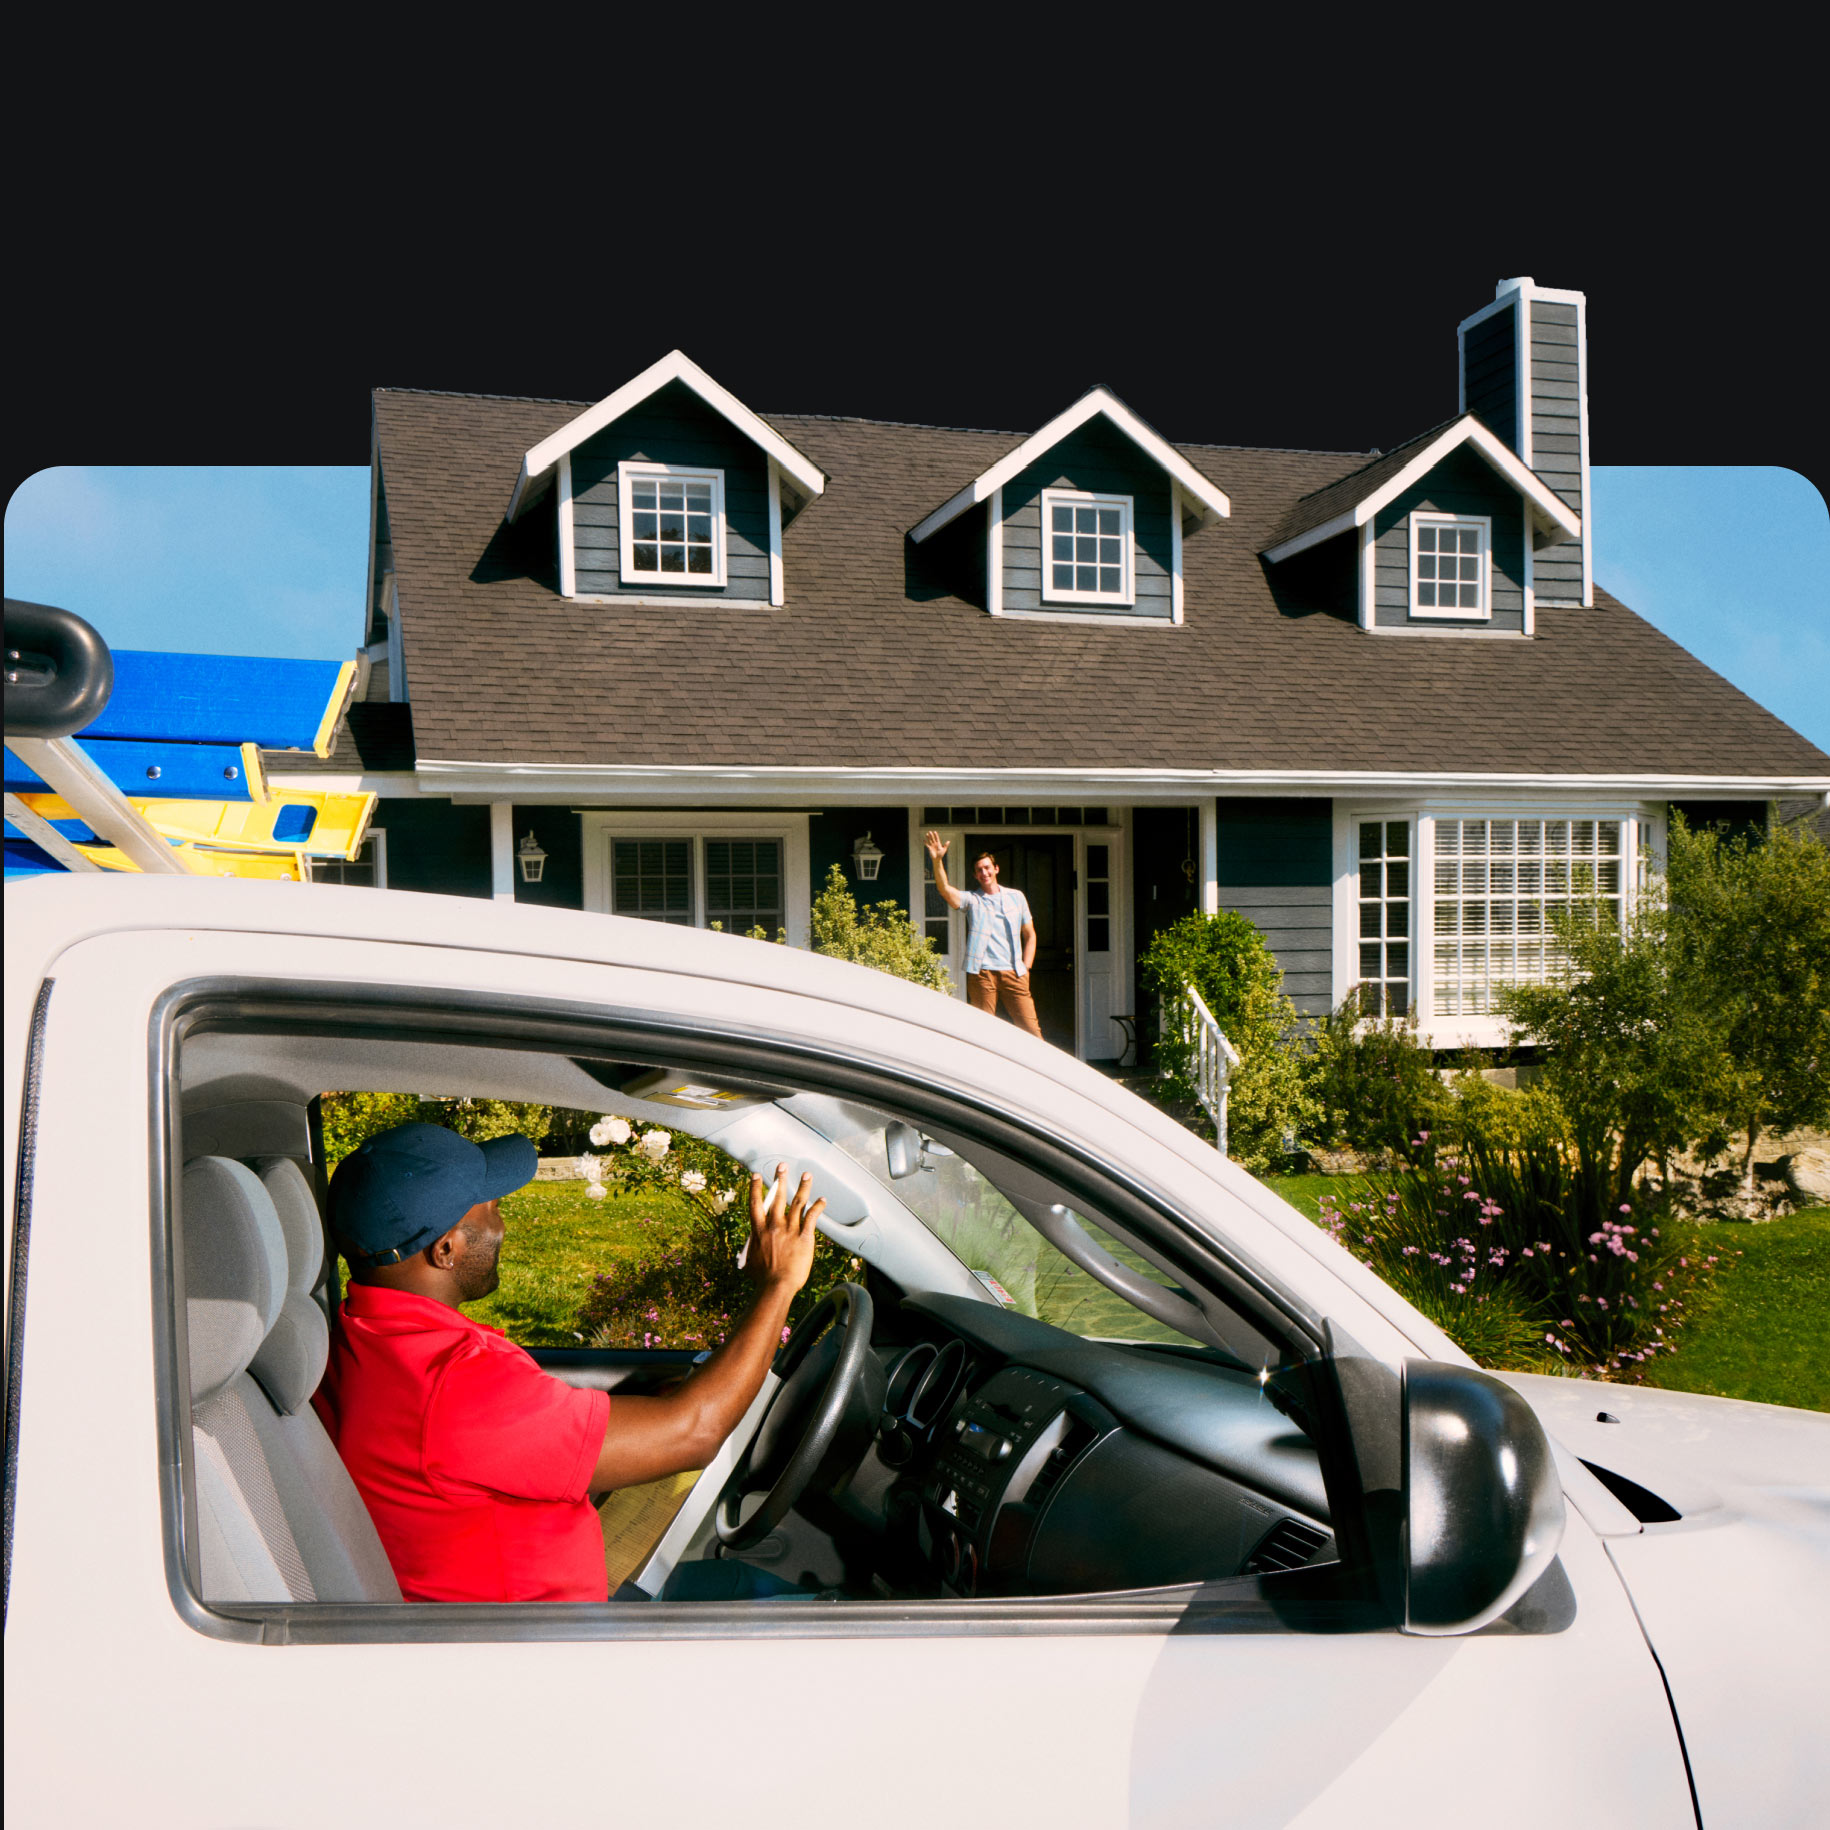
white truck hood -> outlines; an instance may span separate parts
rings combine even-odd
[[[1577,1458],[1631,1480],[1683,1516],[1639,1527],[1624,1517],[1603,1536],[1665,1677],[1686,1747],[1703,1822],[1713,1829],[1815,1825],[1830,1793],[1830,1742],[1821,1731],[1830,1630],[1830,1415],[1706,1396],[1551,1377],[1501,1375],[1531,1402],[1547,1428]]]

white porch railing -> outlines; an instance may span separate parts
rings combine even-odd
[[[1241,1055],[1225,1035],[1193,984],[1183,985],[1184,1006],[1177,1014],[1182,1026],[1184,1040],[1194,1052],[1193,1074],[1198,1100],[1215,1124],[1217,1146],[1223,1156],[1228,1153],[1228,1093],[1231,1074],[1241,1063]]]

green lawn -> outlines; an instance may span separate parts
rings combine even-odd
[[[1660,1387],[1830,1411],[1830,1208],[1816,1208],[1760,1224],[1718,1223],[1684,1226],[1700,1251],[1723,1259],[1724,1271],[1680,1338],[1678,1352],[1653,1362],[1647,1382]],[[1268,1185],[1311,1219],[1318,1218],[1320,1195],[1333,1194],[1344,1206],[1364,1184],[1359,1177],[1310,1175],[1266,1179]]]
[[[1730,1268],[1680,1339],[1679,1353],[1654,1363],[1648,1384],[1830,1412],[1830,1208],[1815,1208],[1759,1224],[1716,1223],[1686,1228],[1697,1238],[1698,1249],[1724,1255]]]

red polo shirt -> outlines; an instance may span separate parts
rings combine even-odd
[[[601,1531],[587,1494],[608,1419],[609,1394],[571,1387],[542,1371],[529,1354],[502,1334],[435,1300],[379,1286],[351,1284],[315,1406],[368,1508],[406,1600],[439,1602],[607,1601],[607,1579]]]

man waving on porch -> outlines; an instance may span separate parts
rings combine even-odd
[[[995,1014],[1001,1004],[1006,1015],[1037,1038],[1042,1034],[1030,990],[1029,975],[1037,947],[1037,933],[1026,897],[1019,890],[999,887],[997,863],[989,851],[980,851],[971,863],[975,889],[957,889],[949,882],[943,861],[949,845],[930,829],[923,839],[931,859],[935,886],[951,907],[964,910],[969,924],[965,963],[970,1001],[974,1007]]]

